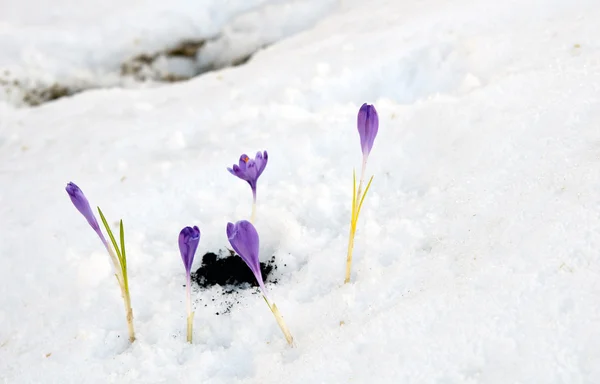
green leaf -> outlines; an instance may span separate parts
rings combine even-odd
[[[123,222],[124,221],[120,220],[120,232],[121,254],[122,254],[121,263],[122,272],[124,279],[125,288],[128,292],[127,264],[126,257],[125,245],[124,236],[124,229]]]
[[[373,180],[374,176],[372,176],[369,181],[362,196],[361,200],[358,207],[357,215],[357,219],[363,204],[364,200],[369,189]]]
[[[118,257],[120,263],[122,263],[121,259],[122,259],[121,253],[115,239],[113,234],[108,224],[106,219],[101,210],[100,207],[97,207],[102,221],[107,232],[110,238]]]
[[[263,295],[263,298],[266,303],[271,310],[272,312],[272,307],[270,303],[266,297],[267,296]]]
[[[353,171],[353,192],[352,205],[351,222],[354,222],[355,218],[356,210],[356,193],[357,195],[356,186],[356,174],[354,169]]]

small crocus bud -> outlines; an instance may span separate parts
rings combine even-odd
[[[374,106],[366,103],[364,103],[360,108],[357,119],[357,125],[360,138],[362,151],[365,158],[369,156],[371,150],[376,136],[377,136],[379,124],[377,111]]]
[[[82,214],[89,224],[98,235],[105,246],[108,250],[108,244],[100,228],[96,218],[93,212],[87,199],[81,189],[73,182],[69,182],[66,187],[66,190],[72,202],[78,211]]]
[[[357,223],[364,199],[370,187],[373,177],[371,177],[364,191],[362,190],[367,162],[368,157],[372,148],[375,138],[378,132],[379,125],[378,116],[374,106],[366,103],[364,103],[360,108],[357,119],[357,126],[360,137],[363,156],[362,167],[358,190],[356,187],[356,178],[354,173],[353,188],[353,193],[351,222],[347,258],[345,284],[350,281],[352,258],[354,243],[354,239],[357,227]]]
[[[229,242],[235,251],[249,267],[254,275],[264,295],[266,296],[266,289],[264,285],[260,268],[259,253],[259,236],[254,226],[249,221],[243,220],[234,224],[228,222],[226,230]]]
[[[192,343],[193,325],[193,319],[194,313],[192,312],[191,297],[191,269],[193,261],[200,239],[200,231],[197,226],[191,227],[189,226],[182,229],[179,235],[178,242],[182,260],[186,271],[186,298],[187,320],[187,342]]]
[[[234,164],[232,168],[227,168],[229,172],[239,178],[248,182],[252,190],[254,200],[256,200],[256,188],[258,179],[263,172],[268,162],[268,156],[267,151],[262,152],[258,151],[254,160],[250,158],[245,154],[240,155],[239,165]]]
[[[182,260],[188,276],[190,275],[192,263],[200,240],[200,232],[197,226],[191,227],[188,226],[182,229],[179,235],[178,242]]]

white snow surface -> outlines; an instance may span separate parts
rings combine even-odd
[[[105,89],[90,91],[33,108],[0,107],[0,383],[600,383],[600,77],[600,5],[596,0],[444,1],[340,1],[330,15],[305,31],[264,49],[245,65],[206,74],[186,82],[150,89]],[[225,223],[250,217],[251,195],[248,185],[225,171],[243,154],[260,150],[269,151],[269,162],[258,183],[258,220],[262,260],[277,256],[279,284],[268,286],[298,344],[289,349],[264,301],[250,291],[243,292],[229,314],[214,314],[222,310],[220,290],[196,291],[194,344],[185,343],[184,270],[177,246],[177,234],[185,225],[198,225],[203,233],[194,267],[199,267],[201,254],[226,248]],[[167,9],[189,10],[191,2],[114,1],[90,14],[87,2],[60,1],[70,11],[57,19],[46,6],[33,13],[19,2],[1,3],[2,18],[34,18],[40,30],[21,22],[22,35],[38,34],[38,47],[52,49],[56,35],[42,31],[62,30],[64,41],[59,55],[102,61],[114,58],[114,36],[127,31],[170,38],[186,26]],[[132,302],[138,339],[130,345],[119,291],[102,245],[63,191],[67,181],[77,182],[93,205],[100,205],[112,224],[122,217],[125,224]],[[374,103],[380,115],[380,128],[366,171],[375,177],[360,218],[355,246],[352,284],[343,284],[351,199],[352,171],[362,161],[355,117],[362,102]],[[263,1],[213,1],[203,17],[224,20]],[[141,17],[94,24],[94,13],[114,12],[116,6]],[[14,42],[0,38],[1,61],[14,57]],[[56,71],[70,71],[70,64],[55,62]]]
[[[24,92],[31,89],[58,85],[75,89],[123,86],[144,86],[121,76],[121,64],[141,54],[151,55],[173,47],[186,40],[206,40],[207,44],[198,51],[198,68],[228,65],[271,43],[309,27],[337,7],[337,0],[177,0],[166,2],[146,0],[88,0],[83,3],[71,0],[55,0],[51,8],[41,0],[25,0],[18,2],[0,2],[0,100],[21,106]],[[165,63],[159,60],[153,64],[154,70],[186,76],[190,70],[189,63],[173,60]]]

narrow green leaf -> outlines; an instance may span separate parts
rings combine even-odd
[[[272,310],[272,307],[269,301],[267,300],[266,296],[263,295],[263,298],[266,303],[271,310]]]
[[[356,186],[356,174],[354,169],[353,171],[353,190],[352,207],[351,220],[352,222],[355,220],[356,208],[356,193],[357,195]]]
[[[123,265],[127,266],[126,265],[126,254],[125,250],[124,233],[124,229],[123,222],[124,221],[120,220],[120,238],[121,250]]]
[[[369,181],[362,196],[361,200],[358,207],[357,218],[358,220],[358,216],[362,207],[365,197],[368,191],[373,180],[374,176],[372,176]]]
[[[124,278],[124,282],[127,292],[128,290],[127,266],[124,236],[124,229],[123,222],[124,221],[120,220],[120,234],[121,252],[122,256],[121,265],[122,271]]]
[[[108,224],[106,219],[101,210],[100,207],[97,207],[102,221],[107,232],[110,238],[118,257],[120,263],[122,258],[121,253],[118,246],[113,234]]]

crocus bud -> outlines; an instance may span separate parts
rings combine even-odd
[[[237,254],[241,257],[251,270],[255,277],[264,295],[266,296],[266,289],[264,285],[260,268],[259,253],[259,236],[254,226],[249,221],[241,220],[234,224],[228,222],[226,230],[229,242]]]
[[[200,231],[197,226],[191,227],[188,226],[182,229],[179,235],[179,239],[178,239],[181,256],[184,266],[186,270],[186,274],[189,276],[194,257],[200,240]]]
[[[66,187],[66,190],[72,202],[78,211],[82,214],[89,224],[98,235],[105,246],[108,250],[108,244],[103,234],[99,227],[99,225],[87,199],[82,191],[75,183],[69,182]]]
[[[357,119],[357,125],[360,138],[362,151],[365,158],[368,157],[373,145],[376,136],[378,132],[378,127],[379,125],[377,112],[374,106],[366,103],[360,107]]]
[[[99,226],[96,218],[92,211],[92,210],[88,201],[81,189],[75,184],[71,182],[69,182],[66,187],[66,190],[72,202],[78,211],[83,215],[90,225],[95,231],[99,231]]]
[[[190,344],[192,341],[193,325],[193,316],[191,298],[191,269],[193,261],[200,239],[200,231],[197,226],[191,227],[188,226],[182,229],[179,235],[178,242],[182,260],[186,271],[186,296],[187,318],[187,340]]]

